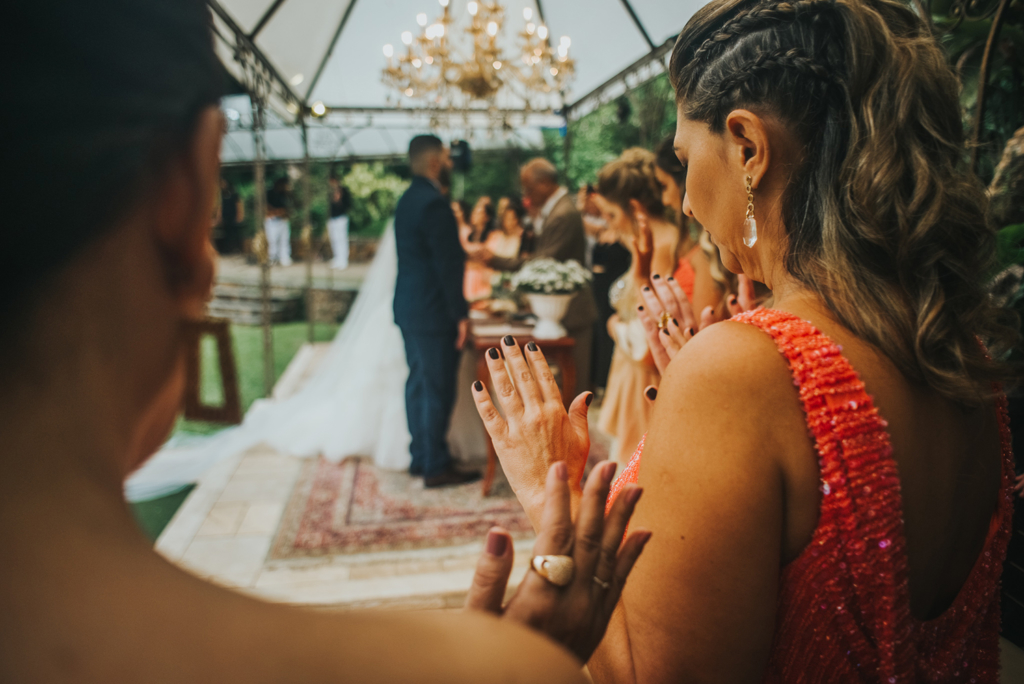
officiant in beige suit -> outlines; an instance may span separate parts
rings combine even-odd
[[[546,159],[537,158],[527,162],[521,169],[520,178],[523,194],[536,210],[533,220],[535,247],[529,258],[549,258],[561,261],[576,260],[581,266],[586,264],[586,238],[581,215],[567,189],[559,184],[557,168]],[[597,318],[597,310],[592,290],[589,285],[575,295],[562,323],[575,342],[574,354],[577,382],[576,393],[590,389],[590,360],[594,322]],[[522,257],[508,258],[497,258],[483,247],[471,252],[470,257],[500,271],[516,271],[528,260]]]

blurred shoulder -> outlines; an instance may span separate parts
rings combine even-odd
[[[531,684],[535,682],[550,682],[554,684],[583,684],[582,666],[567,650],[540,634],[516,623],[479,612],[466,611],[437,614],[407,615],[403,622],[420,622],[409,632],[420,632],[419,640],[427,633],[433,643],[423,649],[425,653],[434,653],[435,672],[427,674],[421,670],[425,659],[413,658],[422,681],[436,681],[450,683],[464,682],[468,684],[491,682]]]

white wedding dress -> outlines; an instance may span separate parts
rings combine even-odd
[[[411,459],[409,451],[410,438],[405,411],[405,384],[408,372],[401,333],[393,319],[393,302],[397,273],[397,255],[393,227],[389,224],[366,278],[346,320],[314,375],[294,395],[283,400],[264,399],[254,403],[241,425],[207,437],[174,438],[126,481],[126,497],[134,502],[167,494],[199,479],[214,463],[263,442],[288,455],[306,457],[321,455],[335,462],[352,455],[372,457],[378,467],[400,470],[408,468]],[[486,452],[485,435],[468,390],[475,376],[471,353],[462,358],[456,405],[448,438],[453,456],[462,461],[479,460]]]

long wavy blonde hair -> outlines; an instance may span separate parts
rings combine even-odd
[[[819,295],[843,324],[886,354],[908,378],[925,383],[942,395],[965,405],[976,405],[992,393],[993,382],[1007,379],[1016,372],[1000,360],[1017,338],[1015,315],[994,306],[983,285],[994,264],[995,234],[987,223],[984,189],[965,164],[965,142],[958,100],[959,84],[934,38],[910,9],[889,0],[802,0],[798,2],[758,2],[754,0],[717,0],[699,10],[680,35],[671,58],[670,74],[683,115],[721,133],[727,113],[740,106],[774,115],[787,124],[803,143],[803,164],[794,173],[782,205],[789,245],[784,262],[790,274]],[[990,359],[978,339],[989,345]]]

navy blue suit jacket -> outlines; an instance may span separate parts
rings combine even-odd
[[[463,293],[464,273],[466,256],[459,239],[458,226],[448,201],[430,180],[416,176],[397,204],[394,224],[398,258],[398,272],[394,303],[395,323],[405,331],[422,334],[451,334],[456,331],[458,322],[468,316],[468,306]]]

